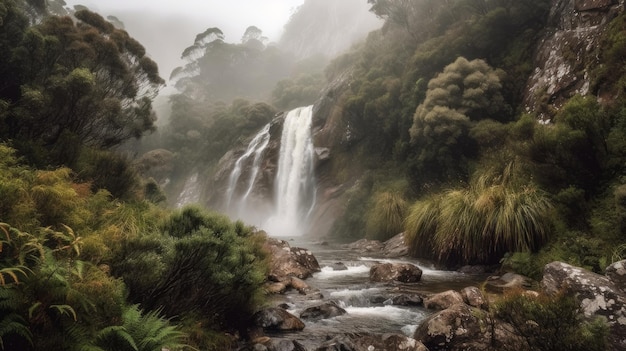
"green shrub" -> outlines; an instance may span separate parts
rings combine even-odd
[[[579,305],[574,296],[567,296],[563,294],[558,294],[554,296],[542,295],[535,297],[517,292],[506,296],[495,304],[495,316],[510,324],[513,328],[513,334],[522,337],[525,343],[519,344],[518,350],[572,351],[579,350],[595,350],[599,351],[608,349],[607,339],[608,333],[608,327],[602,319],[592,321],[584,320]]]
[[[240,222],[231,222],[227,217],[207,212],[197,207],[187,207],[171,214],[164,222],[161,235],[141,236],[128,242],[115,260],[114,272],[123,278],[128,286],[132,301],[140,304],[149,310],[161,309],[169,317],[181,317],[200,314],[208,319],[208,327],[232,329],[243,328],[248,325],[249,318],[262,297],[261,285],[266,275],[265,257],[260,244],[261,237]]]

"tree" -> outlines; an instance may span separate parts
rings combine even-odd
[[[482,60],[474,60],[470,61],[460,56],[456,61],[444,68],[443,72],[430,80],[424,101],[417,108],[413,118],[413,124],[410,130],[411,142],[417,152],[418,167],[439,169],[458,170],[460,165],[460,160],[471,152],[468,135],[471,122],[489,118],[504,120],[510,117],[510,108],[505,102],[500,92],[502,87],[500,82],[503,72],[492,68]]]
[[[0,88],[0,97],[12,104],[5,118],[5,137],[29,141],[49,149],[57,145],[70,142],[97,147],[108,148],[115,146],[130,138],[137,138],[154,129],[154,117],[151,102],[164,82],[159,76],[157,64],[147,57],[144,47],[124,31],[116,28],[97,14],[86,10],[75,12],[76,24],[71,17],[48,17],[42,23],[30,28],[20,27],[21,40],[10,43],[4,47],[11,53],[9,64],[17,70],[17,74],[4,73],[5,89]]]

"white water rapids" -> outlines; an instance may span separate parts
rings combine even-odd
[[[321,267],[321,272],[316,273],[305,282],[314,290],[319,289],[320,294],[303,295],[294,290],[275,296],[275,305],[285,301],[291,314],[298,316],[306,309],[331,301],[345,309],[347,313],[340,316],[316,320],[304,320],[306,326],[303,331],[286,335],[278,332],[270,337],[297,340],[310,350],[314,350],[330,336],[355,333],[374,334],[397,333],[412,337],[417,327],[435,311],[426,309],[422,306],[408,306],[394,305],[391,298],[399,294],[432,293],[453,289],[458,290],[484,280],[484,276],[474,276],[435,269],[429,263],[407,258],[401,259],[388,259],[362,256],[357,252],[345,249],[332,243],[320,243],[308,241],[306,237],[296,237],[288,239],[292,247],[306,247],[315,255]],[[409,263],[419,266],[423,273],[421,281],[413,284],[391,284],[371,282],[369,276],[370,268],[375,264],[386,262]],[[333,266],[339,262],[343,263],[347,269],[343,270],[333,270]]]

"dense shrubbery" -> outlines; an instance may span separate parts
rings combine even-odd
[[[241,223],[232,223],[226,218],[191,207],[173,215],[139,198],[125,203],[114,199],[104,190],[93,194],[89,183],[74,183],[71,171],[67,168],[45,171],[37,171],[20,164],[11,148],[0,144],[0,191],[6,200],[0,208],[0,349],[11,350],[153,350],[162,348],[179,349],[186,343],[201,345],[208,349],[219,339],[209,333],[190,340],[180,327],[173,326],[168,318],[175,318],[178,323],[193,321],[194,329],[199,322],[206,331],[243,328],[260,298],[260,283],[264,277],[264,255],[259,248],[261,238]],[[130,304],[127,295],[142,308]]]
[[[542,295],[537,297],[517,292],[506,296],[496,303],[494,307],[495,316],[512,326],[514,335],[519,336],[523,342],[518,345],[516,350],[544,350],[548,351],[569,350],[606,350],[608,346],[607,340],[608,328],[602,319],[592,321],[584,320],[578,303],[574,297],[558,294],[554,296]]]

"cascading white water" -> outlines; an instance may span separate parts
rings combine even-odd
[[[231,210],[231,204],[233,201],[233,197],[236,191],[243,168],[247,165],[251,157],[254,155],[252,162],[250,173],[248,178],[246,190],[241,198],[236,201],[236,205],[238,206],[246,200],[250,194],[254,186],[256,178],[258,174],[261,161],[264,152],[269,143],[270,136],[269,132],[270,124],[267,124],[250,142],[244,154],[238,158],[232,171],[229,177],[229,183],[226,195],[226,208]],[[239,213],[239,210],[234,211]],[[240,213],[235,214],[240,215]]]
[[[274,214],[264,226],[271,235],[280,236],[291,235],[289,236],[300,235],[308,229],[308,217],[315,204],[314,151],[311,132],[313,105],[297,108],[291,111],[286,115],[283,126],[277,174],[275,180],[275,209]]]
[[[226,209],[229,214],[266,230],[272,236],[293,236],[302,235],[308,228],[308,217],[315,203],[315,180],[313,175],[314,161],[314,149],[311,132],[313,106],[308,106],[295,109],[287,113],[284,120],[279,154],[278,165],[274,182],[274,197],[271,205],[266,202],[260,202],[252,196],[260,169],[264,153],[270,141],[270,124],[266,125],[250,142],[245,152],[237,159],[229,177],[229,184],[225,195]],[[248,179],[241,179],[242,174],[246,174]]]

